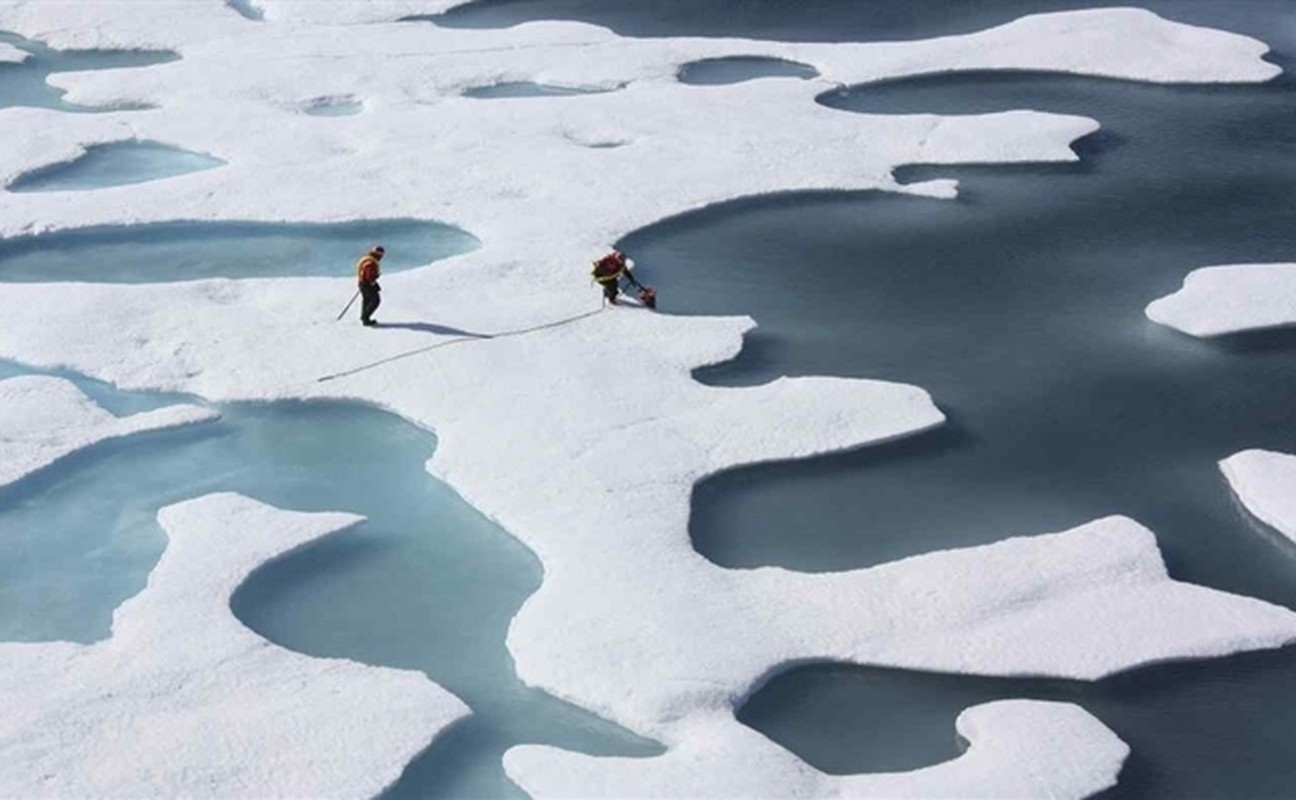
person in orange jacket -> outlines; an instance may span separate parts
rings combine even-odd
[[[378,322],[371,317],[381,303],[381,288],[378,282],[381,273],[380,263],[386,251],[383,246],[375,246],[357,262],[357,277],[359,290],[362,296],[361,315],[361,323],[366,326],[376,326]]]

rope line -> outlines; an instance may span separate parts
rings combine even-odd
[[[392,356],[349,370],[328,375],[317,379],[318,384],[350,376],[401,360],[453,345],[467,342],[492,340],[520,336],[572,323],[601,313],[604,309],[593,310],[576,316],[527,328],[493,334],[462,336],[421,348]]]

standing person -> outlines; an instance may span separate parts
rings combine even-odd
[[[371,317],[381,303],[381,288],[378,282],[381,272],[379,263],[386,252],[383,246],[375,246],[357,262],[357,277],[359,290],[362,296],[361,315],[362,324],[366,326],[376,326],[378,322]]]

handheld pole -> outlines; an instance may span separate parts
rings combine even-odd
[[[354,303],[356,299],[360,296],[360,291],[359,288],[338,316],[336,321],[341,321]]]

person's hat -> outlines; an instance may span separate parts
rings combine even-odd
[[[371,253],[377,256],[381,256],[385,254],[385,247],[379,245],[372,248]]]

